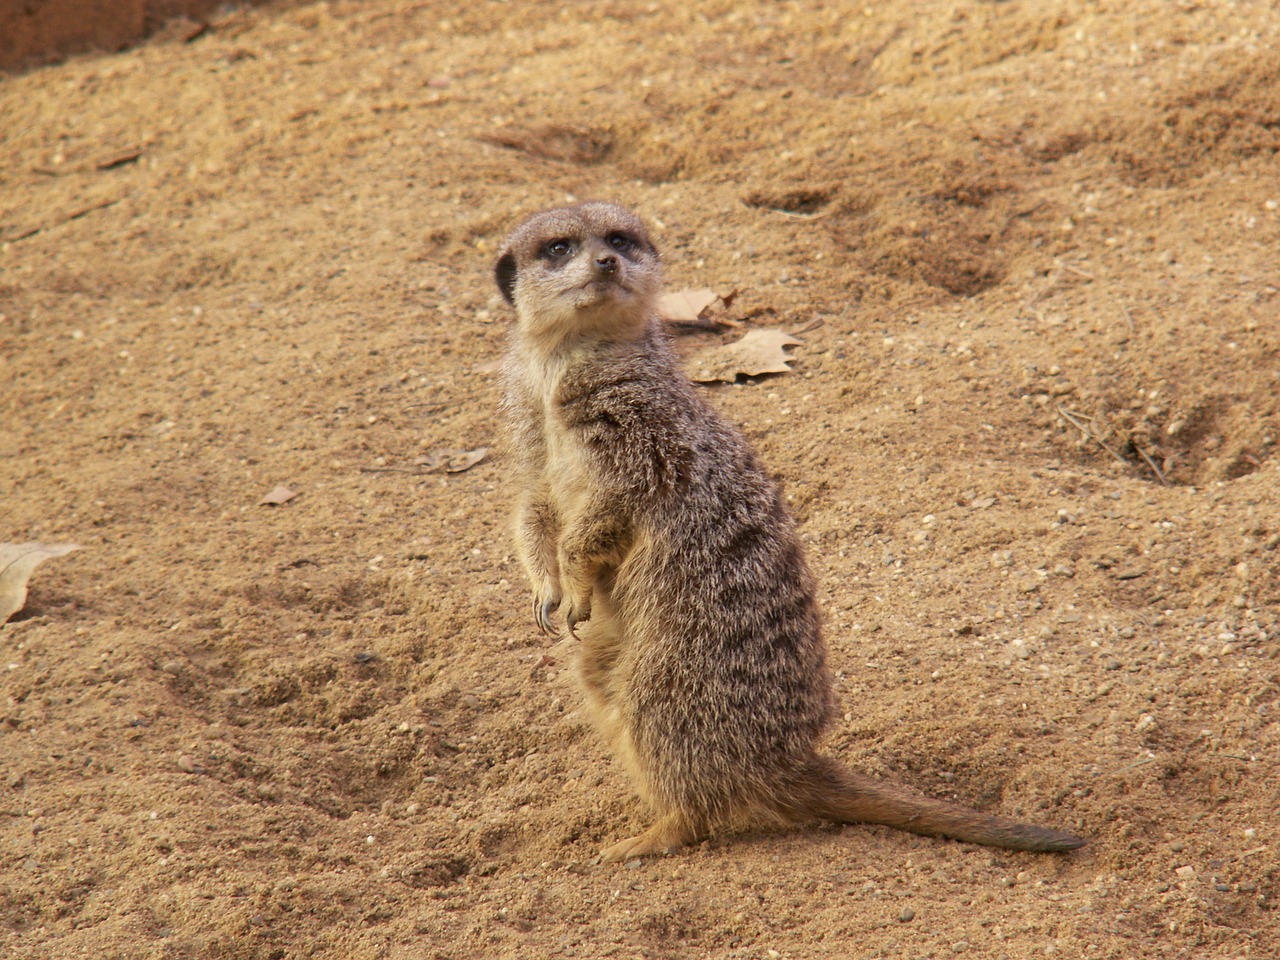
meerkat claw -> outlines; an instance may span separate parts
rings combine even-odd
[[[589,621],[591,614],[579,615],[575,610],[570,610],[566,615],[566,622],[568,631],[570,635],[577,639],[576,626],[581,623]]]
[[[551,616],[559,607],[561,603],[557,600],[541,600],[535,597],[534,604],[534,619],[541,632],[548,635],[556,636],[556,631],[551,622]]]

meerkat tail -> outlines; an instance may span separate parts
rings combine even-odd
[[[804,773],[787,805],[794,816],[848,823],[879,824],[926,836],[940,836],[999,848],[1040,852],[1065,852],[1083,846],[1086,841],[1071,834],[1028,824],[917,794],[901,787],[859,774],[826,757],[817,757]]]

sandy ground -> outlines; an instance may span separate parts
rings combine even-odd
[[[0,632],[0,955],[17,958],[927,957],[1268,958],[1280,954],[1280,660],[1280,490],[1275,446],[1280,426],[1280,13],[1268,2],[647,3],[636,0],[563,4],[382,0],[262,8],[224,16],[189,44],[173,38],[0,80],[0,540],[79,543],[84,549],[38,568],[27,608]],[[785,482],[817,575],[844,712],[829,747],[852,765],[938,795],[1088,835],[1091,844],[1069,857],[1008,853],[855,825],[718,837],[681,855],[616,866],[595,863],[599,848],[642,827],[646,815],[580,715],[565,644],[538,634],[506,529],[512,493],[497,441],[495,368],[509,320],[489,276],[497,244],[520,215],[573,197],[621,199],[653,222],[672,286],[738,290],[733,319],[804,334],[790,374],[706,388]],[[480,464],[448,474],[444,452],[494,448]],[[738,334],[682,335],[689,355]],[[298,495],[279,507],[258,502],[279,483]]]

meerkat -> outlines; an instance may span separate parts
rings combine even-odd
[[[1063,852],[1083,845],[1081,838],[926,797],[852,771],[817,749],[834,715],[833,691],[812,576],[781,492],[743,435],[712,408],[681,371],[655,307],[662,287],[659,255],[642,220],[614,203],[590,202],[534,214],[511,232],[495,265],[496,284],[517,315],[505,364],[503,409],[521,485],[514,526],[519,557],[533,585],[533,617],[539,629],[553,634],[552,617],[559,609],[578,644],[578,673],[590,713],[657,819],[645,832],[605,848],[606,862],[668,852],[704,838],[716,827],[814,822],[871,823],[1010,849]]]

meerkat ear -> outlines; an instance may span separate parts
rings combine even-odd
[[[516,282],[517,272],[516,259],[510,251],[499,258],[495,266],[495,277],[497,285],[507,303],[514,306],[514,287]]]

